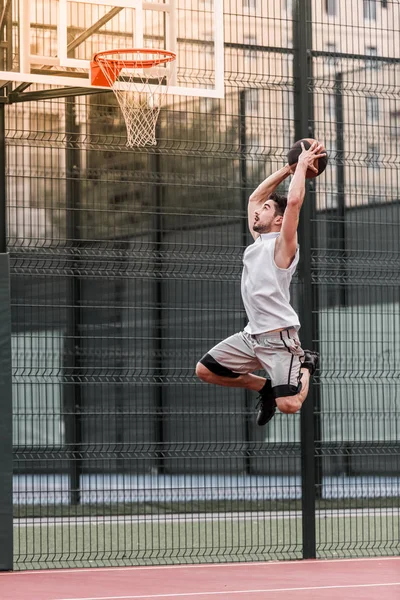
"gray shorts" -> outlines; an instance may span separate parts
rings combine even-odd
[[[217,363],[235,374],[247,374],[260,369],[264,369],[270,377],[275,398],[297,394],[300,377],[300,368],[305,356],[295,327],[278,332],[274,332],[252,335],[242,331],[235,334],[224,340],[212,348],[208,353]]]

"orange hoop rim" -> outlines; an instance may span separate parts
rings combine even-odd
[[[167,50],[148,48],[143,48],[141,49],[135,48],[133,49],[118,49],[102,51],[97,53],[93,56],[93,62],[97,64],[103,63],[113,65],[118,68],[151,68],[151,67],[172,62],[176,59],[176,53]],[[110,55],[121,54],[128,54],[131,53],[137,53],[157,55],[155,58],[142,60],[143,59],[129,59],[127,60],[115,58],[109,58]]]

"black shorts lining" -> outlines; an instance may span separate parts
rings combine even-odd
[[[301,384],[299,383],[300,384],[296,386],[288,384],[289,385],[284,385],[276,386],[272,388],[272,392],[275,399],[282,397],[293,396],[297,395],[300,392],[301,388]]]
[[[198,361],[202,364],[213,373],[220,376],[231,378],[238,378],[242,374],[233,372],[233,371],[217,362],[211,355],[207,353]]]

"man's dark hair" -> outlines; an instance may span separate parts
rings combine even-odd
[[[276,193],[274,193],[270,195],[269,199],[273,200],[276,204],[275,215],[278,215],[283,216],[284,213],[287,205],[287,197]]]

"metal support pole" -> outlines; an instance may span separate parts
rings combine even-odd
[[[247,178],[247,154],[246,131],[246,90],[239,91],[239,116],[240,120],[239,127],[240,167],[241,197],[241,205],[245,213],[245,217],[242,221],[242,245],[247,247],[249,234],[248,230],[247,209],[248,201]],[[246,413],[245,420],[245,443],[246,447],[245,466],[246,473],[250,473],[252,468],[250,444],[252,432],[252,421],[254,418],[251,408],[253,401],[253,395],[249,390],[245,389],[243,391],[245,403],[245,409]],[[248,323],[246,318],[243,327]]]
[[[120,381],[115,384],[115,436],[116,450],[115,454],[118,462],[120,472],[125,472],[125,457],[122,449],[124,442],[125,421],[124,418],[125,398],[126,396],[124,384]],[[123,334],[124,330],[123,325],[124,310],[123,306],[124,302],[126,281],[120,276],[115,280],[114,287],[114,301],[116,309],[115,323],[117,327],[117,331],[120,331],[120,338],[115,340],[116,347],[118,344],[119,355],[116,353],[115,365],[116,373],[122,373],[125,366],[124,361],[124,343]],[[126,244],[122,242],[115,241],[114,248],[118,249],[123,256]],[[121,266],[121,271],[123,271],[126,260],[125,256],[116,263]]]
[[[11,324],[9,256],[6,252],[6,162],[5,139],[5,106],[0,103],[0,409],[1,413],[0,426],[0,559],[0,571],[12,570],[13,566],[13,500],[12,496],[13,458],[12,433],[12,381],[11,358]]]
[[[81,384],[79,380],[81,355],[81,283],[79,277],[79,258],[76,251],[80,244],[80,165],[79,128],[76,122],[76,105],[74,99],[67,99],[66,104],[66,128],[68,139],[66,149],[66,160],[67,182],[66,196],[67,216],[67,238],[71,252],[71,267],[74,274],[68,282],[68,301],[66,347],[66,360],[67,380],[64,388],[65,392],[64,396],[67,416],[66,421],[66,436],[70,458],[69,465],[71,492],[70,500],[72,505],[80,504],[81,492],[82,458],[82,393]]]
[[[297,0],[294,7],[295,15],[294,22],[294,49],[295,96],[294,100],[295,116],[295,138],[313,137],[312,125],[313,121],[313,96],[309,86],[312,76],[312,28],[311,24],[312,0]],[[308,396],[301,410],[301,456],[302,504],[303,558],[316,558],[316,518],[315,513],[317,486],[317,465],[315,449],[316,432],[314,414],[318,415],[318,401],[316,387],[311,384]],[[301,257],[299,267],[301,339],[303,348],[316,349],[318,309],[317,295],[312,291],[312,250],[315,238],[315,193],[312,184],[308,180],[306,197],[302,208],[299,229],[299,240]]]
[[[162,327],[163,311],[163,284],[162,275],[163,265],[161,252],[163,240],[163,220],[162,216],[163,196],[162,169],[161,153],[156,147],[154,157],[154,172],[157,180],[154,186],[155,211],[154,224],[154,251],[156,259],[155,302],[154,337],[154,348],[155,352],[154,365],[154,371],[156,376],[155,401],[157,420],[156,424],[157,440],[160,450],[157,454],[157,460],[156,465],[158,474],[163,474],[165,471],[165,462],[163,448],[165,439],[164,432],[164,390],[162,381],[163,361],[162,353],[163,351],[163,331]],[[156,124],[156,137],[158,140],[160,128],[159,123]]]
[[[343,281],[343,285],[339,285],[339,305],[346,306],[346,284],[345,286],[347,256],[346,258],[345,228],[345,182],[344,159],[344,122],[343,99],[343,73],[337,72],[335,75],[335,104],[337,159],[336,165],[337,183],[337,234],[335,237],[337,241],[337,249],[339,252],[339,268],[338,279]]]

